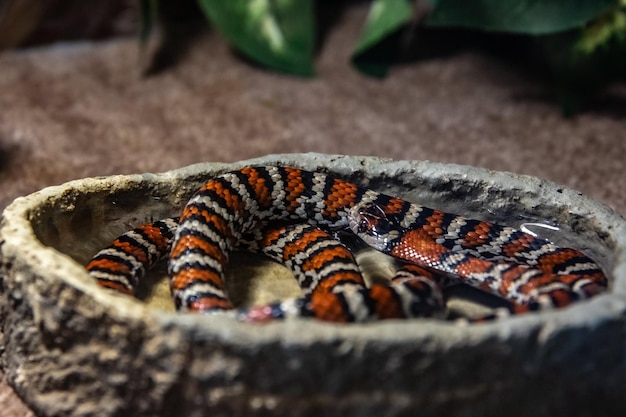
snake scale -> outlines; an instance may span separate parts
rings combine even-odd
[[[357,322],[393,318],[442,316],[445,309],[443,287],[456,283],[465,283],[503,298],[509,302],[509,311],[514,314],[545,308],[558,308],[602,292],[607,287],[607,279],[599,267],[584,254],[574,249],[559,247],[548,241],[510,227],[467,218],[422,206],[368,189],[323,173],[287,167],[267,166],[245,168],[220,175],[207,181],[188,202],[179,218],[164,219],[137,228],[121,236],[95,256],[86,267],[89,273],[102,286],[132,295],[146,271],[161,259],[167,257],[171,291],[178,310],[212,313],[234,310],[226,291],[224,275],[231,251],[241,249],[262,253],[290,267],[303,291],[303,296],[266,305],[237,310],[237,318],[248,321],[259,322],[290,317],[310,317],[328,321]],[[333,236],[337,230],[350,230],[371,247],[405,262],[388,284],[366,285],[350,250]]]

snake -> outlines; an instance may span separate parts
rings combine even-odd
[[[462,282],[506,300],[508,313],[517,314],[538,310],[564,307],[575,301],[591,298],[607,288],[607,278],[595,262],[577,249],[559,247],[550,241],[511,227],[465,217],[420,205],[361,186],[326,173],[281,166],[251,166],[217,175],[208,180],[189,200],[179,216],[148,223],[122,235],[96,254],[85,268],[100,286],[132,296],[148,270],[161,260],[167,259],[170,288],[177,311],[213,314],[233,313],[243,321],[260,322],[297,317],[336,322],[354,322],[421,317],[445,317],[445,288]],[[263,305],[236,309],[226,291],[225,275],[231,254],[235,249],[261,253],[287,266],[293,273],[303,292],[302,296]],[[336,237],[346,230],[372,248],[398,260],[399,267],[389,283],[378,283],[367,286],[352,251]]]

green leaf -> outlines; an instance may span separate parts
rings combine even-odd
[[[357,44],[355,53],[359,54],[365,51],[408,22],[411,18],[413,7],[411,0],[374,0],[368,16],[364,30]]]
[[[310,76],[314,74],[313,63],[313,56],[315,36],[314,21],[313,0],[198,0],[203,11],[220,32],[237,48],[254,60],[273,69],[301,76]]]
[[[390,50],[385,47],[386,51],[374,49],[390,35],[396,32],[410,21],[413,11],[413,0],[375,0],[372,5],[363,31],[356,46],[352,59],[353,64],[361,71],[372,76],[380,77],[385,76],[388,70],[389,54]]]
[[[432,26],[465,27],[491,31],[499,31],[532,34],[548,34],[581,27],[613,6],[618,5],[620,0],[454,0],[438,0],[436,6],[426,24]]]
[[[561,33],[538,37],[537,42],[543,50],[554,76],[562,108],[566,115],[572,115],[579,112],[585,108],[592,97],[601,89],[612,82],[625,79],[626,70],[626,10],[616,7],[595,19],[584,28]]]
[[[589,55],[602,48],[605,47],[613,41],[624,42],[626,39],[626,10],[617,7],[600,16],[592,22],[583,30],[580,38],[576,44],[575,49],[581,54]],[[626,0],[621,1],[626,4]]]

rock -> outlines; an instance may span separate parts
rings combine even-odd
[[[0,303],[2,362],[8,381],[34,410],[41,416],[131,416],[370,415],[482,416],[489,415],[617,415],[626,405],[623,395],[626,388],[626,222],[609,209],[571,190],[535,178],[454,165],[313,154],[285,154],[228,164],[214,163],[200,164],[166,173],[89,178],[46,189],[17,200],[4,211],[0,228]],[[139,301],[97,287],[82,267],[93,254],[119,234],[139,224],[178,213],[187,199],[206,179],[222,172],[250,164],[278,164],[326,170],[376,189],[427,205],[477,218],[514,225],[535,221],[560,226],[556,243],[578,247],[600,263],[611,277],[610,292],[561,310],[524,315],[478,325],[463,326],[432,320],[390,321],[370,324],[340,325],[301,320],[261,325],[242,324],[229,318],[173,313],[167,296],[155,282]],[[297,288],[281,266],[241,257],[246,269],[236,268],[232,278],[242,304],[296,294]]]

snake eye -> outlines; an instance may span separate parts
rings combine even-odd
[[[367,218],[363,217],[359,220],[357,228],[358,233],[365,233],[370,227],[370,223]]]

